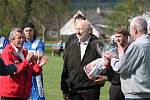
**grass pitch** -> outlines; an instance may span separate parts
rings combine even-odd
[[[63,59],[62,57],[54,56],[52,58],[51,54],[47,54],[49,58],[48,62],[43,68],[44,85],[44,87],[46,100],[63,100],[62,94],[60,88],[60,77],[63,65]],[[106,82],[105,86],[102,88],[101,89],[101,94],[100,98],[102,98],[99,100],[109,100],[108,96],[109,92],[108,93],[109,88],[109,84],[110,86],[109,82]]]

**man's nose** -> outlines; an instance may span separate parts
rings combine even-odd
[[[20,41],[24,41],[24,40],[23,36],[20,40]]]

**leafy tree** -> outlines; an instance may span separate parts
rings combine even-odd
[[[109,15],[107,16],[108,20],[108,22],[107,22],[109,27],[108,32],[110,32],[110,33],[114,31],[115,28],[119,25],[123,26],[128,28],[129,24],[128,19],[134,16],[136,16],[142,14],[144,10],[144,6],[145,2],[144,0],[126,0],[128,1],[121,2],[115,6],[115,11],[114,11]]]
[[[28,23],[28,19],[29,20],[31,16],[32,6],[33,0],[25,0],[24,3],[24,15],[25,13],[23,20],[22,19],[22,24],[26,23],[27,21]]]
[[[21,0],[1,0],[0,3],[0,33],[5,36],[7,37],[9,34],[8,34],[10,31],[12,27],[17,26],[19,25],[22,19],[23,15],[23,5],[22,7],[23,1]]]
[[[12,27],[20,25],[29,21],[34,22],[34,23],[37,27],[39,33],[43,33],[46,32],[47,28],[47,27],[51,27],[56,29],[58,30],[60,29],[61,21],[65,18],[66,14],[68,11],[68,7],[67,7],[69,0],[0,0],[0,33],[7,36],[10,34],[6,34],[11,30]]]
[[[33,7],[32,14],[32,18],[34,21],[35,23],[35,21],[39,23],[38,24],[39,29],[42,29],[38,31],[44,35],[44,34],[47,28],[47,27],[51,27],[52,29],[56,29],[58,32],[58,38],[60,38],[59,35],[60,37],[59,30],[61,25],[62,19],[64,19],[68,11],[67,2],[63,0],[42,0],[44,1],[40,0],[32,0],[34,1],[32,7]],[[42,25],[43,29],[41,27]]]

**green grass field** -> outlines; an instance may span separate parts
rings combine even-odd
[[[63,100],[62,95],[60,88],[60,77],[62,69],[63,64],[63,60],[62,57],[57,57],[59,56],[52,57],[51,54],[47,54],[49,58],[48,63],[44,66],[43,70],[44,68],[43,72],[44,78],[44,82],[45,94],[46,100]],[[102,89],[101,94],[101,99],[99,100],[108,100],[108,94],[109,84],[108,81]]]

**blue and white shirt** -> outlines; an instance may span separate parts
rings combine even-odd
[[[1,54],[3,50],[9,42],[9,40],[2,36],[0,36],[0,54]]]
[[[33,51],[37,51],[44,52],[45,48],[44,43],[42,41],[38,40],[32,40],[34,41],[29,42],[31,41],[26,41],[24,44],[24,49],[26,49],[30,52],[31,51],[32,52]]]

